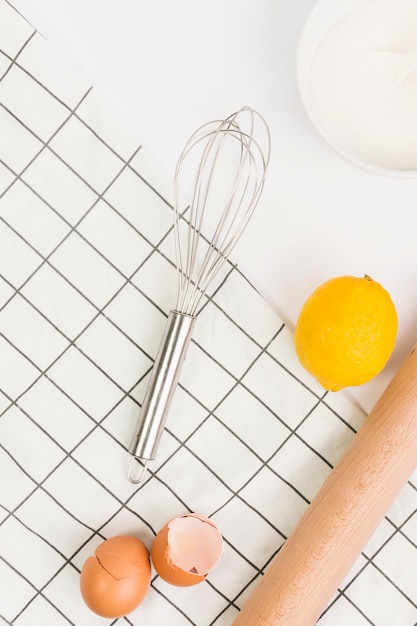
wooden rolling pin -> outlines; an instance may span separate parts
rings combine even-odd
[[[316,495],[295,529],[276,556],[235,620],[233,626],[314,626],[344,578],[417,465],[417,348],[416,344],[348,447]]]

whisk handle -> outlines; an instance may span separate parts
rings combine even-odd
[[[160,439],[164,428],[174,392],[177,384],[190,341],[194,324],[196,317],[171,310],[168,317],[143,401],[136,429],[133,436],[129,450],[133,457],[146,460],[151,460],[155,458]]]

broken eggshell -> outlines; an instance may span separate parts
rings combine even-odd
[[[135,609],[143,600],[150,586],[151,574],[151,569],[148,549],[140,540],[130,535],[119,535],[103,541],[96,549],[93,556],[88,557],[83,566],[80,578],[80,590],[84,601],[91,610],[102,617],[114,618],[126,615]]]
[[[168,583],[178,586],[191,586],[204,581],[208,573],[215,565],[223,553],[223,542],[222,537],[216,525],[207,518],[197,514],[188,513],[173,519],[163,526],[156,536],[152,546],[151,554],[154,567],[159,576]]]

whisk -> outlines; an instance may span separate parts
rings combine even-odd
[[[142,481],[150,461],[156,458],[157,450],[190,341],[194,325],[204,297],[246,226],[260,197],[270,156],[270,133],[264,118],[250,107],[244,107],[224,120],[216,120],[203,125],[191,136],[179,158],[174,177],[174,232],[178,287],[176,306],[169,313],[141,408],[137,425],[129,449],[131,456],[128,472],[128,479],[135,484]],[[190,204],[183,213],[181,209],[182,193],[187,189],[192,189]]]

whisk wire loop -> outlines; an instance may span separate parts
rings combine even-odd
[[[211,122],[202,126],[191,136],[178,161],[174,182],[174,223],[178,281],[177,310],[191,315],[195,315],[202,299],[243,232],[253,212],[263,188],[266,171],[270,155],[270,136],[266,123],[260,115],[248,107],[244,107],[225,120]],[[183,169],[198,149],[203,150],[194,172],[193,191],[187,217],[181,217],[180,209],[182,198],[180,194]],[[221,185],[222,198],[221,203],[223,207],[217,219],[215,228],[211,235],[205,233],[207,217],[216,202],[213,189],[216,185]],[[225,164],[220,158],[220,154],[226,149],[226,142],[238,144],[239,157],[232,160],[238,163],[236,169],[232,171],[230,163]],[[264,127],[266,146],[264,151],[255,136],[255,117],[260,119]],[[245,113],[249,114],[249,126],[244,130],[238,120]],[[185,226],[186,236],[181,232],[181,226]],[[206,245],[206,251],[202,252],[202,245]],[[185,218],[186,224],[180,224]]]

